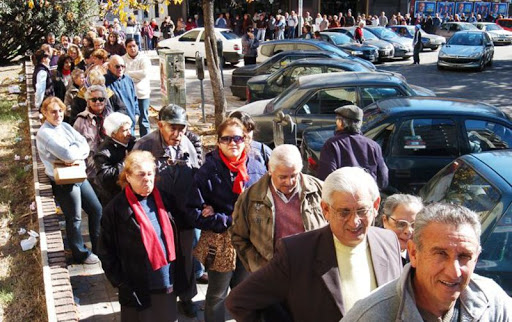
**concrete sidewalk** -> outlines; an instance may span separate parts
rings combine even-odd
[[[100,263],[93,265],[72,264],[68,266],[73,291],[79,314],[80,320],[97,322],[112,321],[120,321],[120,306],[117,300],[117,290],[111,286],[105,276]],[[194,62],[187,62],[186,69],[187,112],[192,126],[200,131],[213,131],[213,124],[202,122],[200,82],[196,77]],[[149,51],[145,53],[150,57],[152,62],[151,73],[151,105],[158,109],[161,105],[160,78],[160,71],[158,57],[155,51]],[[179,315],[179,321],[204,321],[203,308],[207,285],[197,284],[198,293],[193,300],[199,307],[197,318],[192,319]],[[229,109],[242,106],[244,102],[233,96],[230,90],[232,67],[227,67],[224,71],[225,91]],[[213,121],[214,113],[213,97],[207,71],[204,79],[205,109],[208,121]],[[90,248],[86,215],[84,212],[82,223],[82,233]],[[156,129],[156,124],[153,119],[151,126]],[[153,116],[157,113],[153,111]],[[64,236],[65,231],[62,226]]]

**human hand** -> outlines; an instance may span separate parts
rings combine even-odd
[[[203,207],[201,214],[204,217],[208,217],[214,215],[215,212],[214,211],[212,206],[204,204]]]

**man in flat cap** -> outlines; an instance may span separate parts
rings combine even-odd
[[[377,143],[361,134],[361,129],[363,118],[363,111],[357,105],[346,105],[336,109],[336,131],[335,136],[326,141],[321,151],[317,176],[319,179],[324,180],[329,174],[337,169],[348,166],[355,167],[361,167],[370,173],[376,181],[380,189],[385,188],[388,184],[388,169],[383,158],[381,148]]]
[[[162,108],[159,113],[158,129],[146,135],[135,144],[134,150],[143,150],[151,152],[156,159],[158,180],[156,182],[157,187],[162,194],[174,207],[170,209],[178,227],[180,251],[178,255],[183,255],[182,261],[178,259],[177,263],[185,263],[184,267],[176,267],[183,270],[185,277],[174,282],[174,289],[181,300],[178,304],[178,309],[188,317],[195,317],[197,309],[192,300],[197,293],[193,264],[192,247],[195,234],[192,225],[186,221],[186,212],[184,201],[187,197],[192,186],[194,174],[200,166],[200,157],[193,143],[187,135],[187,128],[188,124],[186,110],[177,105],[171,104]]]

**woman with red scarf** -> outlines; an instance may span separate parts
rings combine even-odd
[[[104,209],[98,248],[98,254],[107,277],[114,287],[119,288],[119,300],[121,307],[121,321],[177,321],[176,291],[180,288],[176,270],[176,259],[182,257],[176,253],[176,228],[172,217],[166,204],[169,200],[160,194],[159,190],[154,186],[156,169],[155,159],[151,153],[146,151],[133,151],[126,157],[119,181],[124,188]]]
[[[187,204],[196,227],[203,230],[201,239],[208,235],[215,235],[223,242],[225,247],[218,248],[209,253],[212,263],[217,258],[229,258],[234,260],[229,263],[225,262],[222,270],[210,264],[207,256],[205,263],[208,271],[208,286],[205,304],[205,321],[224,321],[225,308],[224,301],[229,287],[235,287],[248,274],[239,260],[235,260],[236,256],[235,251],[231,243],[227,230],[232,225],[232,214],[235,203],[238,197],[243,191],[261,178],[266,172],[264,161],[260,154],[251,152],[243,124],[238,119],[228,118],[218,128],[217,133],[218,137],[217,148],[206,156],[205,162],[195,175],[193,188]]]

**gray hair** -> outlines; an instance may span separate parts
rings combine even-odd
[[[361,132],[362,122],[363,121],[356,121],[342,117],[343,116],[337,116],[337,118],[341,121],[343,126],[343,130],[352,133],[357,133]]]
[[[88,100],[91,98],[91,94],[94,92],[96,92],[100,91],[105,99],[108,99],[106,89],[104,86],[98,85],[91,85],[91,86],[87,88],[87,90],[85,94],[85,99]]]
[[[333,201],[332,196],[334,192],[343,192],[355,195],[358,191],[364,191],[368,193],[374,202],[379,196],[379,189],[373,177],[363,169],[358,167],[343,167],[331,173],[324,182],[322,189],[322,200],[332,205]]]
[[[476,213],[463,206],[444,203],[434,203],[425,207],[417,214],[415,222],[415,228],[413,238],[414,242],[421,251],[422,245],[422,235],[427,226],[432,223],[439,223],[445,225],[451,225],[457,227],[464,225],[468,225],[471,226],[475,233],[477,240],[479,246],[480,242],[481,227],[479,217]]]
[[[289,144],[283,144],[275,148],[272,152],[269,159],[269,170],[273,172],[278,165],[282,165],[288,167],[293,167],[301,171],[303,166],[302,158],[298,149],[297,146]]]
[[[105,118],[103,125],[106,135],[110,137],[120,129],[123,125],[128,124],[131,128],[132,124],[132,121],[128,115],[118,112],[114,112],[110,114]]]
[[[419,197],[407,194],[394,194],[386,198],[382,205],[382,216],[390,217],[395,210],[399,205],[417,205],[420,210],[423,208],[423,203],[421,198]]]

